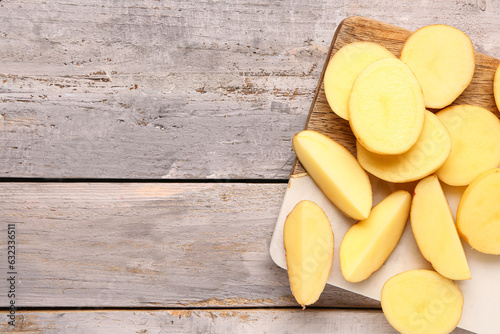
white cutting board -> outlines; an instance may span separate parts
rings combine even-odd
[[[409,222],[398,245],[383,266],[365,281],[358,283],[349,283],[342,276],[340,269],[338,256],[340,243],[347,229],[356,222],[352,219],[348,218],[339,211],[323,194],[313,181],[305,172],[291,177],[285,195],[270,245],[270,253],[273,260],[280,267],[286,269],[285,251],[283,241],[283,228],[286,217],[297,203],[303,200],[310,200],[318,204],[325,212],[331,222],[335,242],[334,261],[328,283],[333,285],[380,301],[381,286],[391,277],[406,270],[417,269],[433,269],[430,265],[421,255],[413,236]],[[474,250],[463,241],[464,247],[471,271],[472,279],[465,281],[456,281],[464,296],[464,302],[463,314],[458,327],[478,333],[485,334],[500,334],[500,256],[482,254]],[[414,184],[410,185],[400,185],[387,183],[371,176],[375,205],[392,192],[398,189],[412,190]],[[454,218],[460,198],[466,187],[452,187],[443,185],[443,189],[450,205]]]

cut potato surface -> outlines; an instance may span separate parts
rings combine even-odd
[[[325,286],[332,266],[334,247],[334,237],[329,220],[323,210],[316,203],[309,201],[301,201],[294,208],[285,220],[284,231],[284,241],[286,256],[287,268],[292,292],[298,303],[304,307],[317,301]]]
[[[359,142],[369,151],[380,154],[400,154],[409,150],[416,142],[423,128],[425,108],[421,89],[419,84],[409,67],[400,60],[395,58],[386,58],[375,62],[364,69],[355,81],[349,99],[349,121],[354,134]]]
[[[370,152],[357,142],[357,157],[360,164],[365,170],[383,180],[397,183],[415,181],[433,173],[444,163],[451,151],[451,138],[444,124],[431,112],[426,110],[423,130],[415,145],[408,151],[399,155],[382,155]]]
[[[455,283],[433,271],[427,270],[411,270],[399,274],[391,278],[384,284],[381,294],[381,305],[385,316],[390,324],[398,331],[405,334],[448,334],[457,326],[461,317],[464,303],[463,294]]]
[[[452,142],[452,148],[449,156],[443,165],[437,170],[436,174],[441,181],[453,186],[464,186],[469,184],[475,178],[484,171],[497,167],[500,163],[500,120],[491,112],[481,107],[469,105],[455,105],[447,108],[437,113],[437,117],[442,121],[447,128],[451,136]]]
[[[453,27],[439,24],[424,27],[413,33],[404,44],[400,58],[411,68],[421,85],[423,92],[426,107],[440,109],[449,105],[467,88],[473,77],[475,66],[475,56],[473,44],[466,34]]]
[[[299,160],[311,177],[329,200],[341,211],[348,216],[358,220],[364,219],[368,217],[372,204],[372,189],[368,176],[351,153],[342,146],[327,136],[315,131],[305,130],[294,136],[292,142],[293,148]]]
[[[500,112],[500,65],[499,65],[496,71],[494,79],[494,96],[497,108]]]
[[[482,174],[469,185],[464,192],[460,201],[457,213],[457,225],[459,232],[472,248],[484,253],[500,255],[500,169],[497,168],[486,172]]]
[[[324,89],[327,100],[332,110],[339,116],[344,119],[348,120],[348,99],[353,84],[356,78],[361,72],[365,68],[372,63],[381,59],[390,57],[395,58],[393,54],[382,46],[378,44],[370,42],[357,42],[346,45],[337,51],[330,61],[326,70],[324,78]]]
[[[438,179],[434,174],[420,181],[416,186],[411,208],[411,227],[418,246],[425,259],[430,262],[435,270],[445,277],[455,280],[471,279],[471,275],[465,253],[456,228],[451,211]]]
[[[365,220],[360,221],[354,225],[347,231],[342,240],[339,251],[341,272],[346,280],[350,282],[359,282],[364,280],[381,267],[390,255],[398,243],[405,228],[410,209],[411,196],[407,191],[400,190],[393,193],[387,197],[371,210],[370,216]]]

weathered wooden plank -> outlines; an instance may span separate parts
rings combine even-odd
[[[354,15],[367,16],[413,30],[424,25],[439,22],[453,25],[465,31],[472,38],[477,51],[499,58],[500,2],[488,0],[468,1],[372,1],[368,0],[244,1],[215,0],[211,1],[146,1],[4,0],[0,4],[0,167],[3,177],[187,178],[287,178],[293,162],[290,140],[293,134],[303,128],[316,85],[335,29],[342,19]]]
[[[290,290],[286,272],[275,265],[269,255],[269,245],[286,184],[154,183],[0,183],[0,254],[7,254],[7,225],[15,223],[17,256],[15,265],[17,290],[15,304],[21,307],[215,307],[296,306]],[[378,302],[334,287],[328,286],[317,305],[332,307],[380,307]],[[0,305],[10,305],[6,293],[0,293]],[[0,279],[0,291],[7,292],[9,281]],[[7,268],[7,261],[0,261],[0,272],[12,271]]]
[[[204,310],[197,309],[193,310],[166,310],[144,311],[139,310],[119,311],[19,311],[16,328],[3,323],[0,329],[4,333],[42,333],[46,334],[57,333],[97,333],[116,334],[177,333],[252,333],[317,333],[382,334],[397,333],[386,320],[382,312],[378,310],[344,310],[326,309],[322,310],[314,309],[299,310],[259,309],[234,309]],[[457,328],[452,334],[460,334],[471,333]],[[5,313],[0,312],[0,316],[5,317]]]

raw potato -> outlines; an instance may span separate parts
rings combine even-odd
[[[378,44],[370,42],[356,42],[347,45],[338,50],[331,59],[325,72],[324,81],[324,89],[327,100],[332,110],[339,116],[344,119],[348,120],[348,99],[353,84],[356,78],[361,72],[365,68],[372,63],[381,59],[390,57],[395,58],[393,54],[382,46]]]
[[[399,274],[391,278],[384,284],[381,294],[381,304],[384,314],[388,321],[397,331],[407,334],[448,334],[457,326],[462,314],[464,299],[461,291],[455,283],[433,271],[427,270],[411,270]]]
[[[372,210],[369,217],[365,220],[359,222],[351,227],[345,234],[341,243],[339,252],[341,272],[346,280],[350,282],[359,282],[366,279],[383,265],[398,243],[405,228],[410,210],[411,196],[407,191],[400,190],[391,194],[376,206]]]
[[[416,31],[408,38],[403,47],[400,58],[411,68],[421,85],[423,92],[426,107],[440,109],[449,105],[467,88],[473,77],[475,66],[475,56],[473,44],[466,34],[454,27],[440,24],[423,27]]]
[[[419,248],[425,259],[430,262],[435,270],[445,277],[454,280],[463,280],[470,279],[471,275],[465,253],[456,228],[451,211],[438,179],[434,174],[420,181],[416,186],[411,208],[411,225],[413,233]]]
[[[351,128],[358,141],[369,151],[380,154],[400,154],[409,150],[416,142],[419,137],[423,127],[425,107],[421,89],[419,84],[409,67],[400,60],[395,58],[386,58],[373,63],[363,70],[354,83],[349,99],[349,117]]]
[[[500,162],[500,120],[491,112],[481,107],[469,105],[455,105],[447,108],[437,113],[437,117],[445,124],[452,138],[452,147],[450,155],[445,162],[436,173],[440,180],[452,186],[463,186],[467,185],[471,182],[480,174],[485,171],[499,166]]]
[[[397,183],[415,181],[433,173],[445,162],[451,150],[451,138],[444,124],[430,111],[426,111],[424,125],[422,132],[416,144],[408,151],[400,155],[380,155],[369,151],[357,142],[357,157],[360,164],[365,170],[383,180]]]
[[[329,220],[323,210],[316,203],[309,201],[301,201],[294,208],[285,220],[284,231],[284,241],[286,256],[287,268],[292,292],[298,303],[304,307],[317,301],[325,286],[332,266],[334,247],[334,237]]]
[[[368,217],[372,204],[372,188],[367,174],[348,150],[328,137],[318,132],[309,130],[305,130],[293,136],[292,145],[299,160],[311,177],[329,200],[340,210],[348,216],[358,220],[364,219]]]
[[[500,169],[493,169],[482,174],[469,185],[463,194],[457,212],[457,226],[460,234],[468,242],[470,246],[483,253],[500,255]]]
[[[494,79],[494,96],[497,108],[500,112],[500,63],[496,71]]]

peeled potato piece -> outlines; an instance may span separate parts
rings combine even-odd
[[[451,138],[444,124],[430,111],[425,111],[425,117],[424,126],[419,138],[414,146],[408,151],[399,155],[380,155],[369,151],[357,142],[357,157],[360,164],[365,170],[383,180],[397,183],[415,181],[433,173],[445,162],[451,150]]]
[[[372,204],[372,191],[370,182],[368,176],[351,153],[342,146],[327,136],[315,131],[305,130],[294,136],[292,142],[293,148],[299,160],[311,177],[329,200],[341,211],[348,216],[358,220],[364,219],[368,217]]]
[[[463,280],[471,278],[471,274],[461,241],[460,240],[451,211],[438,179],[434,174],[420,181],[416,186],[411,208],[411,227],[418,246],[425,259],[430,262],[435,270],[445,277],[455,280]]]
[[[351,128],[358,141],[369,151],[380,154],[400,154],[409,150],[416,142],[423,128],[425,108],[421,89],[419,84],[409,67],[400,60],[395,58],[386,58],[375,62],[364,69],[354,82],[349,99],[349,117]]]
[[[323,210],[316,203],[309,201],[301,201],[294,208],[285,220],[284,231],[284,241],[288,274],[292,292],[298,303],[304,307],[317,301],[325,286],[332,266],[334,247],[334,237],[329,220]]]
[[[469,105],[455,105],[447,108],[437,113],[437,117],[442,121],[447,128],[451,136],[452,142],[452,148],[449,156],[443,165],[437,170],[436,174],[441,181],[453,186],[464,186],[469,184],[475,178],[484,171],[497,167],[500,163],[500,120],[491,112],[481,107]]]
[[[463,294],[455,283],[433,271],[427,270],[410,270],[392,277],[384,284],[381,294],[381,304],[384,315],[390,324],[398,331],[405,334],[448,334],[457,326],[461,317],[464,303]]]
[[[496,71],[494,79],[494,96],[497,108],[498,109],[500,110],[500,65],[499,65]]]
[[[494,169],[485,172],[475,179],[465,190],[460,201],[457,213],[457,225],[459,232],[472,248],[484,253],[500,255],[500,169]]]
[[[449,105],[467,88],[473,77],[475,66],[475,56],[473,44],[466,34],[456,28],[446,25],[438,24],[424,27],[416,31],[408,38],[403,47],[400,58],[411,68],[421,85],[423,92],[426,107],[440,109]]]
[[[348,100],[351,89],[356,77],[360,74],[362,70],[375,61],[389,57],[396,58],[393,54],[382,46],[378,44],[370,42],[356,42],[347,45],[338,50],[331,59],[325,72],[324,81],[324,89],[327,100],[332,110],[339,116],[344,119],[348,120]]]
[[[368,218],[359,222],[354,225],[347,231],[342,240],[339,251],[341,272],[346,280],[350,282],[359,282],[366,279],[383,265],[398,243],[405,228],[410,209],[411,196],[407,191],[400,190],[391,194],[373,208]]]

